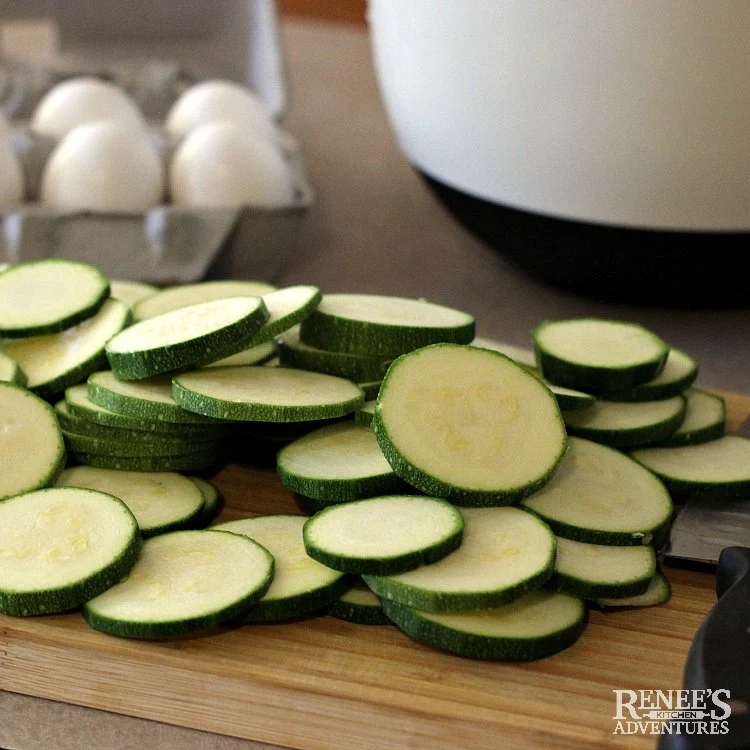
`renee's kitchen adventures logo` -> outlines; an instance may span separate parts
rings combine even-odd
[[[731,714],[730,691],[726,689],[684,690],[634,690],[614,689],[616,706],[613,719],[617,722],[613,734],[633,735],[637,734],[646,735],[676,734],[693,735],[723,735],[729,732],[728,720]]]

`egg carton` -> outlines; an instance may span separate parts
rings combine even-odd
[[[198,208],[166,204],[138,213],[99,213],[61,210],[37,201],[43,168],[55,145],[55,140],[33,133],[28,127],[16,125],[11,141],[24,170],[27,201],[4,211],[0,217],[0,262],[14,263],[52,257],[62,257],[93,263],[113,278],[142,281],[160,285],[186,283],[209,277],[259,278],[273,281],[279,276],[294,250],[297,233],[305,212],[313,198],[300,149],[291,137],[280,133],[281,146],[294,186],[294,198],[289,205],[276,208]],[[156,127],[150,133],[166,167],[175,145]]]

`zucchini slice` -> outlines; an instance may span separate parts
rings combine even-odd
[[[137,380],[168,372],[201,366],[236,353],[247,347],[253,337],[268,318],[268,312],[260,297],[234,297],[185,307],[138,323],[123,331],[108,342],[105,351],[112,370],[121,380]]]
[[[595,404],[596,398],[590,394],[585,393],[581,391],[556,385],[547,381],[542,380],[555,397],[561,410],[569,411],[576,410],[587,409]]]
[[[607,399],[614,401],[647,401],[665,399],[681,394],[695,381],[698,373],[698,362],[692,357],[680,350],[672,348],[669,352],[664,368],[654,379],[634,386],[628,390],[607,394]]]
[[[151,296],[160,290],[156,287],[145,283],[126,280],[120,280],[112,279],[110,282],[110,296],[123,302],[132,308],[139,302]]]
[[[0,541],[0,611],[10,615],[23,616],[62,612],[75,608],[114,585],[126,575],[136,561],[141,543],[135,518],[121,501],[109,495],[84,489],[62,488],[49,488],[15,496],[0,502],[0,528],[4,529]]]
[[[538,369],[535,355],[533,350],[527,348],[505,343],[482,337],[476,337],[471,343],[472,346],[479,348],[484,348],[500,352],[514,361],[528,369],[534,370]]]
[[[299,323],[310,315],[319,304],[322,298],[321,292],[317,287],[308,285],[300,285],[285,288],[267,293],[261,297],[269,313],[269,318],[255,335],[251,343],[255,345],[270,341]]]
[[[728,435],[706,443],[679,447],[654,447],[635,450],[630,454],[633,459],[660,478],[672,493],[702,492],[731,497],[742,497],[750,494],[750,439]]]
[[[678,428],[668,437],[659,443],[662,447],[699,444],[720,438],[725,434],[726,426],[726,408],[724,399],[701,390],[689,388],[683,394],[687,401],[687,406],[684,419]]]
[[[605,394],[611,391],[622,391],[655,378],[664,366],[669,350],[666,344],[654,334],[637,324],[593,318],[581,318],[557,321],[547,321],[536,327],[532,332],[535,353],[544,377],[554,383],[594,394]]]
[[[21,369],[15,359],[11,357],[4,352],[0,350],[0,382],[5,382],[14,383],[18,385],[25,386],[27,382],[26,376]]]
[[[147,639],[170,638],[210,628],[242,615],[265,594],[273,578],[274,564],[272,556],[261,546],[246,537],[224,531],[204,530],[185,530],[157,536],[145,541],[138,561],[126,579],[85,604],[83,614],[88,624],[96,630],[126,638]]]
[[[274,357],[277,351],[277,347],[275,341],[267,341],[234,354],[203,366],[207,368],[233,366],[246,366],[264,364]]]
[[[648,587],[644,593],[638,595],[623,597],[600,597],[595,600],[596,604],[606,609],[615,608],[648,607],[666,603],[671,597],[671,587],[667,578],[661,573],[657,572],[650,582]]]
[[[257,297],[273,291],[277,288],[272,285],[261,281],[227,280],[180,285],[166,288],[136,304],[134,310],[134,320],[141,321],[177,309],[200,303],[233,297],[243,297],[248,296]]]
[[[254,367],[227,367],[191,372],[173,377],[172,391],[175,401],[186,410],[218,419],[270,422],[298,422],[334,418],[353,413],[364,401],[362,391],[351,381],[323,374],[279,367],[272,368]]]
[[[358,382],[381,382],[392,360],[391,357],[365,355],[324,350],[301,342],[299,338],[299,330],[286,333],[280,340],[279,357],[282,366],[314,371],[346,378]]]
[[[275,570],[273,582],[264,596],[246,615],[246,622],[266,622],[290,619],[307,615],[333,602],[350,584],[344,573],[331,569],[307,555],[303,541],[303,527],[307,517],[294,515],[271,515],[237,520],[217,525],[212,529],[229,531],[252,539],[269,551],[275,560]]]
[[[372,400],[370,401],[366,401],[360,409],[354,414],[355,422],[359,425],[367,427],[372,427],[372,426],[376,404],[376,400]]]
[[[86,466],[64,469],[57,481],[57,487],[75,487],[100,491],[118,498],[132,511],[144,538],[192,526],[200,516],[204,507],[204,500],[201,491],[190,479],[174,473],[152,473],[111,470]]]
[[[305,522],[303,533],[305,549],[310,556],[327,566],[343,572],[379,575],[389,575],[403,572],[438,561],[460,546],[465,526],[462,515],[453,505],[442,499],[423,496],[390,495],[334,505],[319,512]]]
[[[394,600],[421,610],[437,612],[465,611],[497,607],[506,604],[543,585],[553,573],[556,545],[555,537],[549,527],[534,515],[512,507],[497,508],[462,509],[465,525],[463,542],[455,552],[436,563],[394,576],[365,576],[366,584],[381,598]]]
[[[97,268],[89,264],[69,260],[52,258],[18,264],[8,269],[0,275],[0,336],[18,338],[58,333],[93,316],[105,302],[110,293],[109,281]]]
[[[16,360],[27,377],[27,387],[44,398],[56,397],[68,387],[85,379],[88,375],[107,363],[104,352],[106,343],[129,323],[130,308],[118,300],[107,300],[94,316],[61,333],[15,340],[6,340],[3,344],[4,351]]]
[[[397,297],[357,294],[327,294],[313,314],[302,323],[300,330],[300,341],[320,349],[358,354],[393,357],[430,344],[441,342],[468,344],[474,339],[475,318],[463,312],[424,301]]]
[[[376,381],[371,381],[359,382],[358,384],[362,391],[366,400],[373,400],[377,398],[380,388],[382,384],[382,380],[378,380]]]
[[[612,546],[579,542],[559,537],[557,541],[557,554],[554,573],[549,584],[554,590],[587,599],[597,599],[601,597],[623,597],[644,594],[656,572],[656,556],[653,546]]]
[[[277,468],[282,483],[291,490],[309,498],[322,500],[329,504],[345,502],[398,492],[406,489],[406,485],[393,471],[383,455],[372,429],[347,421],[327,426],[304,435],[280,450],[277,457]]]
[[[53,483],[65,464],[65,449],[62,435],[54,410],[43,400],[21,387],[6,383],[0,383],[0,499],[41,488]]]
[[[201,528],[209,525],[220,513],[224,504],[224,498],[218,487],[211,482],[200,477],[194,476],[188,477],[199,489],[202,495],[204,502],[204,506],[196,525]]]
[[[664,400],[645,402],[617,402],[598,400],[590,408],[579,411],[564,411],[563,416],[568,433],[610,446],[622,448],[634,447],[667,439],[682,423],[686,415],[687,402],[683,395]]]
[[[535,376],[500,353],[491,350],[439,343],[402,356],[391,365],[378,395],[373,425],[380,446],[395,472],[409,483],[427,494],[446,498],[462,506],[500,505],[512,503],[542,487],[552,476],[565,451],[567,438],[555,397]]]
[[[66,446],[71,453],[93,453],[114,456],[134,457],[138,456],[151,457],[163,457],[178,456],[197,451],[210,451],[219,448],[220,444],[218,440],[197,441],[193,438],[182,439],[178,436],[165,436],[155,440],[153,434],[142,432],[142,438],[129,440],[87,436],[74,433],[63,429],[63,435]]]
[[[516,602],[494,609],[483,611],[441,614],[424,612],[392,601],[383,600],[382,605],[387,615],[396,626],[417,641],[460,656],[484,660],[527,661],[541,659],[568,648],[579,638],[585,627],[586,608],[582,600],[565,594],[545,590],[531,592]]]
[[[668,525],[673,513],[672,501],[664,485],[651,473],[627,456],[614,449],[584,439],[571,437],[568,452],[550,483],[534,495],[523,500],[521,505],[539,515],[559,536],[578,541],[609,545],[647,545]]]
[[[220,424],[216,421],[186,410],[177,404],[172,395],[172,383],[171,376],[159,376],[134,382],[119,381],[111,371],[100,371],[89,376],[87,384],[87,395],[91,402],[97,406],[126,418],[137,420],[142,423],[152,423],[157,429],[165,429],[172,423],[179,425],[193,425]],[[99,413],[100,418],[109,417]]]
[[[208,449],[170,456],[116,456],[109,454],[100,454],[84,452],[71,452],[71,457],[83,465],[109,469],[142,472],[198,471],[225,461],[225,451],[218,449]]]
[[[331,605],[328,614],[338,619],[365,625],[390,625],[391,623],[384,611],[379,597],[371,591],[362,580],[359,579]]]

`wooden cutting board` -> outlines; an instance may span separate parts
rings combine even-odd
[[[693,635],[715,600],[711,574],[666,568],[675,593],[667,605],[649,609],[608,613],[591,611],[589,625],[580,640],[566,652],[529,664],[478,662],[444,654],[415,643],[394,628],[355,625],[326,616],[288,624],[218,629],[208,634],[165,643],[126,641],[92,631],[78,614],[23,619],[0,616],[0,689],[291,747],[325,750],[364,748],[570,748],[654,747],[655,737],[614,735],[614,689],[679,689],[684,661]],[[299,511],[291,494],[282,487],[274,472],[229,465],[215,477],[227,500],[224,517]],[[731,430],[750,414],[750,397],[723,393],[727,400]]]

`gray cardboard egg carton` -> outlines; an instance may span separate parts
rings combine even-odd
[[[154,126],[151,133],[166,169],[175,144],[170,143],[159,126],[170,104],[188,85],[208,77],[230,77],[252,86],[278,120],[286,105],[287,94],[273,0],[240,0],[217,7],[209,0],[200,0],[179,16],[180,24],[175,25],[174,6],[166,0],[123,0],[119,5],[99,4],[82,14],[72,6],[53,6],[42,0],[22,4],[0,0],[0,20],[21,16],[54,18],[62,41],[59,55],[40,66],[0,57],[0,103],[14,124],[13,145],[24,169],[27,191],[25,203],[0,211],[0,261],[13,263],[48,257],[66,257],[94,263],[111,277],[163,284],[185,283],[207,277],[276,279],[294,251],[297,231],[312,197],[299,147],[280,131],[280,139],[295,187],[295,198],[287,208],[197,209],[165,204],[137,214],[108,214],[62,211],[37,201],[43,167],[56,143],[31,132],[25,124],[41,95],[59,80],[75,75],[98,75],[121,85],[138,103]]]

